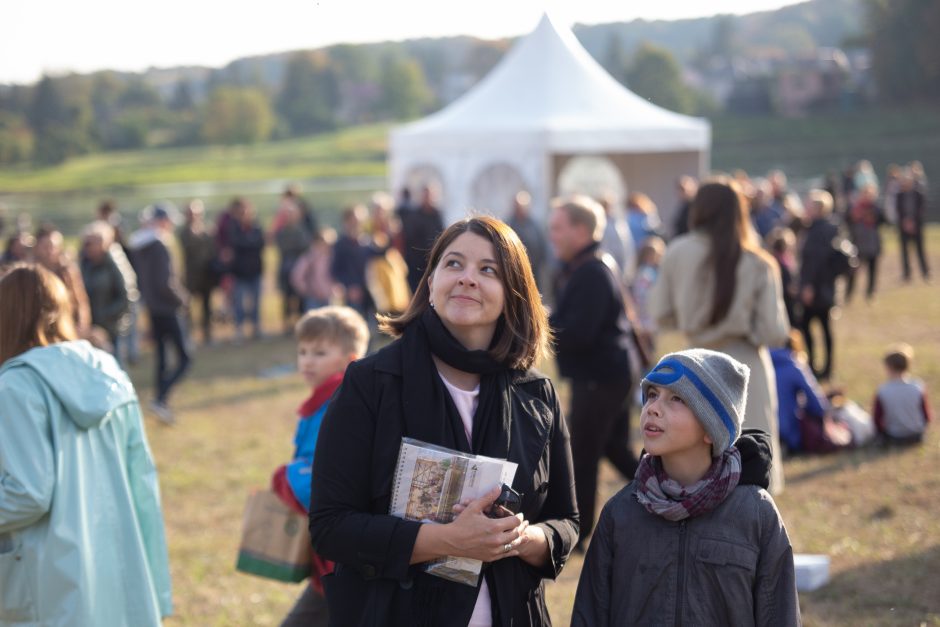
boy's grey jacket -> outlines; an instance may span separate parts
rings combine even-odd
[[[635,499],[635,484],[631,482],[607,503],[601,515],[582,569],[573,611],[572,627],[623,626],[627,625],[748,626],[788,627],[801,625],[791,545],[775,504],[767,492],[755,486],[739,486],[719,507],[706,515],[673,523],[646,511]]]

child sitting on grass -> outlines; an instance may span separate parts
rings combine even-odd
[[[913,348],[906,344],[900,344],[890,348],[883,361],[887,372],[888,380],[878,388],[874,404],[873,417],[878,432],[888,444],[913,444],[920,443],[931,417],[926,391],[923,381],[911,376],[909,371],[913,357]]]
[[[754,485],[740,485],[741,455],[733,445],[741,432],[749,368],[722,353],[701,349],[692,349],[666,355],[641,383],[645,401],[641,416],[645,451],[634,480],[606,504],[586,556],[574,604],[572,626],[645,625],[657,624],[794,626],[800,623],[792,550],[784,525],[769,493]]]
[[[312,310],[303,315],[295,326],[298,370],[310,387],[311,395],[299,408],[300,419],[294,437],[295,451],[291,462],[277,469],[272,479],[272,489],[291,508],[304,515],[309,514],[311,494],[311,470],[320,426],[334,392],[340,386],[347,366],[364,355],[369,341],[369,332],[365,320],[352,308],[331,306]],[[332,564],[313,554],[311,581],[282,625],[324,625],[328,623],[327,610],[320,577],[332,570]]]

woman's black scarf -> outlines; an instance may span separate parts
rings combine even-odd
[[[403,389],[407,412],[419,412],[421,423],[429,425],[427,433],[408,435],[461,451],[501,458],[507,458],[509,452],[511,415],[510,386],[511,372],[509,368],[495,360],[487,350],[468,350],[448,331],[435,311],[430,308],[406,328],[403,337]],[[479,403],[473,418],[472,442],[467,441],[463,423],[449,393],[443,384],[432,359],[432,354],[457,370],[481,375]],[[498,338],[502,323],[493,337]]]
[[[511,369],[495,360],[488,351],[467,349],[448,331],[435,311],[429,308],[406,328],[402,338],[404,411],[418,419],[408,421],[419,432],[410,431],[405,435],[461,451],[506,459],[509,455],[511,422]],[[420,575],[414,588],[411,604],[411,622],[417,627],[434,627],[467,625],[479,590],[428,575]],[[468,442],[463,424],[452,398],[438,374],[432,355],[456,369],[481,375],[479,403],[473,418],[472,442]],[[497,620],[494,625],[507,623],[500,616],[511,611],[500,607],[500,598],[512,598],[515,588],[514,579],[509,574],[511,565],[499,562],[506,574],[498,582],[492,568],[484,568]],[[504,325],[499,321],[493,341],[500,337]]]

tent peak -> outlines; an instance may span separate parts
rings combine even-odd
[[[562,23],[556,13],[546,10],[533,30],[526,36],[519,38],[493,69],[473,88],[443,109],[421,120],[398,129],[392,134],[428,133],[474,133],[482,131],[517,133],[552,131],[580,132],[604,129],[623,131],[641,129],[645,131],[698,132],[702,145],[706,142],[704,121],[667,110],[639,97],[614,79],[585,49],[568,26]]]

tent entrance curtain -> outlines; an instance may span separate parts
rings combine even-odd
[[[664,223],[671,224],[678,204],[676,184],[679,177],[685,175],[700,177],[702,172],[702,153],[698,151],[682,152],[628,153],[600,153],[590,156],[603,158],[613,165],[619,173],[626,193],[639,192],[647,194],[657,206],[661,217]],[[549,188],[554,193],[559,193],[559,178],[568,164],[577,157],[583,157],[589,155],[563,154],[553,154],[551,161],[550,183]],[[592,189],[585,192],[592,193]]]

